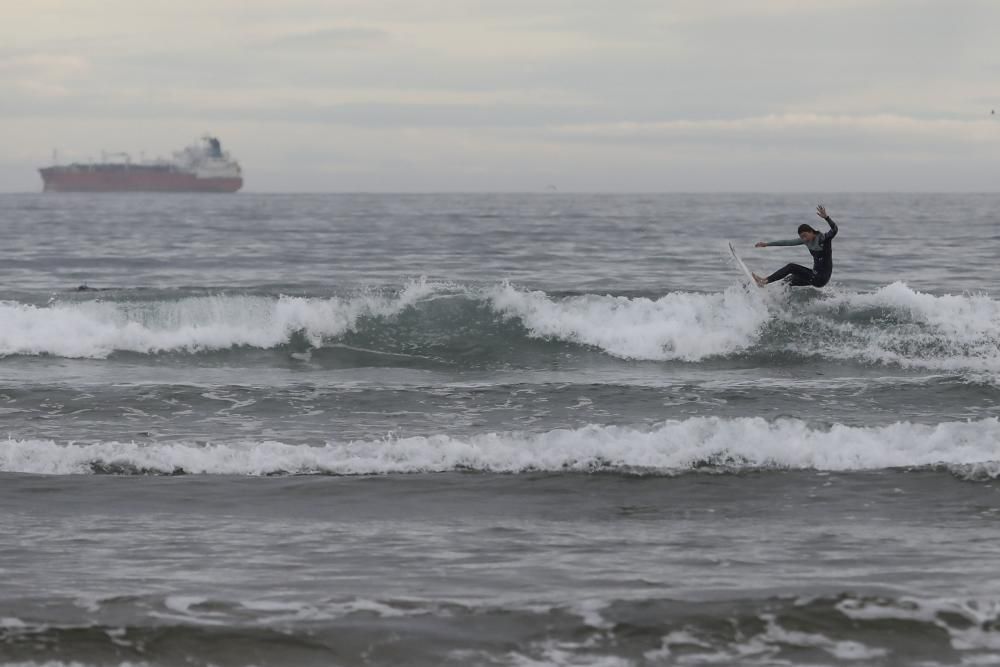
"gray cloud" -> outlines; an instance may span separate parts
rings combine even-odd
[[[263,41],[262,46],[271,48],[321,50],[366,47],[379,44],[390,39],[390,33],[384,30],[368,27],[331,27],[290,32],[269,40]]]
[[[689,187],[695,174],[709,186],[727,189],[733,159],[771,165],[780,174],[786,165],[851,164],[835,174],[849,184],[860,173],[872,183],[910,173],[909,161],[940,156],[940,182],[964,187],[954,164],[964,158],[982,168],[997,168],[1000,122],[986,117],[1000,102],[995,82],[1000,60],[993,29],[1000,21],[1000,6],[988,0],[760,0],[754,1],[636,0],[624,6],[607,0],[430,0],[418,3],[389,0],[287,0],[221,0],[208,4],[184,0],[140,7],[122,0],[59,6],[59,24],[44,21],[45,0],[8,11],[0,28],[0,120],[0,138],[10,155],[29,155],[55,143],[85,152],[143,144],[150,133],[161,139],[167,126],[181,135],[163,142],[168,147],[210,127],[224,136],[229,147],[266,178],[257,189],[283,189],[306,178],[303,154],[311,155],[308,168],[343,175],[337,184],[394,189],[468,187],[510,189],[532,169],[592,188],[603,164],[616,171],[614,183],[644,183],[649,172],[669,172]],[[412,170],[397,161],[405,147]]]

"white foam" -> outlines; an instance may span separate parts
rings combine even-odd
[[[191,608],[208,602],[207,598],[195,596],[171,595],[164,598],[164,606],[172,611],[184,614],[191,613]]]
[[[893,322],[881,320],[866,324],[855,322],[829,323],[830,334],[840,334],[831,345],[821,339],[813,341],[812,349],[826,357],[896,364],[907,367],[953,370],[1000,371],[1000,302],[984,294],[948,295],[933,295],[916,291],[901,282],[896,282],[870,293],[829,292],[826,298],[809,303],[805,313],[809,317],[828,318],[831,314],[857,312],[873,309],[885,310],[899,321]],[[795,312],[785,312],[785,319],[796,318]],[[791,345],[791,349],[802,352],[802,346]]]
[[[688,630],[676,630],[669,633],[662,638],[659,648],[648,650],[642,655],[646,660],[658,665],[672,657],[671,646],[678,646],[696,647],[700,649],[712,649],[711,644],[701,639]],[[722,654],[716,652],[708,653],[702,651],[697,654],[699,658],[705,657],[709,662],[711,658]],[[725,654],[726,658],[730,658],[729,654]]]
[[[607,629],[613,626],[601,613],[607,609],[608,605],[606,601],[595,599],[587,599],[578,601],[570,610],[579,616],[585,624],[594,628]]]
[[[770,318],[769,309],[761,295],[734,286],[722,293],[708,294],[674,292],[657,299],[589,295],[555,299],[540,291],[520,291],[507,284],[490,291],[489,297],[492,305],[503,316],[520,319],[533,336],[545,339],[555,339],[594,346],[616,356],[628,359],[697,361],[710,356],[730,354],[744,350],[756,342],[760,329]]]
[[[133,662],[129,661],[113,662],[102,661],[101,663],[86,663],[77,661],[65,662],[57,660],[48,660],[39,662],[35,661],[27,662],[3,662],[4,667],[93,667],[113,665],[117,667],[148,667],[151,663],[143,662]]]
[[[531,643],[529,650],[539,655],[539,657],[513,652],[506,654],[508,664],[520,667],[632,667],[635,663],[630,659],[609,655],[597,655],[589,653],[582,653],[577,650],[580,646],[570,642],[563,642],[552,640]],[[483,664],[484,660],[471,660],[468,664]]]
[[[883,657],[889,653],[886,649],[870,647],[857,641],[845,640],[835,640],[820,634],[784,629],[772,614],[764,614],[760,616],[767,624],[766,632],[759,639],[771,645],[789,645],[808,648],[819,648],[841,660],[870,660]]]
[[[856,620],[898,620],[917,621],[936,625],[948,633],[952,647],[958,650],[979,650],[1000,651],[1000,634],[995,629],[1000,618],[1000,602],[993,600],[927,599],[905,597],[897,600],[863,600],[847,599],[837,604],[837,609],[847,617]],[[955,618],[963,619],[956,623]]]
[[[983,463],[997,459],[996,441],[1000,440],[1000,422],[995,417],[973,422],[952,422],[930,425],[903,422],[881,427],[856,427],[837,425],[828,430],[816,428],[803,421],[791,419],[769,421],[759,418],[697,418],[665,422],[649,430],[626,427],[593,425],[577,429],[560,429],[542,433],[505,432],[456,437],[443,435],[346,442],[331,441],[320,447],[271,441],[235,441],[204,445],[185,441],[62,443],[46,440],[0,440],[0,471],[48,474],[92,473],[95,464],[105,468],[165,472],[180,470],[197,474],[261,475],[275,473],[374,474],[436,472],[468,469],[491,472],[627,470],[672,473],[708,462],[736,468],[780,468],[836,471],[948,465],[959,475],[973,467],[982,478]]]
[[[506,284],[482,289],[416,281],[395,295],[375,292],[349,297],[318,298],[223,295],[185,298],[176,301],[56,303],[43,307],[0,301],[0,355],[48,355],[101,359],[116,351],[155,353],[167,351],[195,352],[245,346],[267,349],[286,344],[299,332],[312,346],[321,346],[355,330],[365,318],[392,318],[420,302],[453,297],[488,306],[500,317],[522,323],[530,337],[589,346],[623,359],[696,362],[714,357],[750,353],[774,356],[799,355],[908,367],[989,374],[991,384],[1000,370],[1000,302],[982,294],[938,296],[915,291],[899,281],[869,293],[827,288],[811,299],[779,289],[747,291],[737,286],[720,293],[675,292],[656,299],[601,295],[554,297],[540,291],[524,291]],[[425,326],[453,330],[454,323],[428,321]],[[298,359],[309,361],[308,352],[297,351]]]
[[[253,611],[274,612],[285,612],[298,614],[308,607],[302,603],[294,602],[285,602],[269,600],[246,600],[240,602],[240,605],[246,609]]]
[[[790,353],[941,370],[1000,371],[1000,302],[982,294],[937,296],[916,291],[899,281],[867,294],[828,288],[817,298],[802,300],[776,290],[755,292],[733,287],[721,293],[708,294],[676,292],[657,299],[588,295],[558,299],[539,291],[522,291],[505,284],[488,292],[491,305],[503,316],[520,320],[533,337],[590,345],[625,359],[694,361],[753,350],[779,355]],[[885,316],[856,317],[874,309],[885,311]],[[769,340],[760,339],[769,332]]]
[[[103,358],[116,351],[151,353],[176,350],[193,352],[243,346],[270,348],[286,343],[295,332],[302,332],[313,346],[352,330],[362,317],[392,317],[433,292],[436,286],[423,281],[409,283],[398,295],[366,294],[350,298],[271,297],[243,295],[222,295],[185,298],[175,301],[131,302],[109,302],[95,301],[39,307],[9,302],[0,302],[0,356],[45,354],[76,358]]]

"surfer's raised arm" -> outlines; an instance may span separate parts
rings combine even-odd
[[[819,205],[817,208],[817,215],[825,220],[830,226],[831,230],[822,236],[824,241],[833,239],[837,234],[839,230],[838,226],[826,212],[825,206]]]

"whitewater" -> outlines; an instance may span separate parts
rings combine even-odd
[[[237,348],[290,349],[302,340],[306,350],[335,346],[348,338],[367,342],[392,335],[400,347],[418,354],[457,343],[456,335],[503,339],[512,346],[529,346],[534,341],[551,341],[566,346],[586,346],[623,360],[678,361],[692,362],[743,355],[766,355],[775,359],[815,356],[852,362],[959,371],[999,371],[1000,363],[1000,303],[986,294],[935,295],[916,291],[899,281],[866,293],[834,288],[822,294],[793,293],[789,288],[765,293],[732,286],[719,293],[672,292],[661,296],[636,297],[605,294],[552,295],[506,283],[482,287],[465,287],[420,279],[398,288],[385,288],[349,295],[321,297],[227,294],[116,300],[113,294],[99,301],[69,302],[58,298],[45,305],[0,302],[0,356],[35,355],[101,359],[120,351],[151,355],[175,352],[194,354]]]
[[[860,428],[837,425],[828,430],[817,429],[800,420],[786,419],[769,422],[759,418],[731,419],[693,418],[667,422],[648,430],[599,425],[540,433],[491,433],[461,439],[447,436],[387,438],[377,441],[330,442],[311,447],[273,441],[212,443],[170,442],[143,444],[134,442],[66,443],[11,439],[0,444],[0,471],[41,474],[78,474],[82,473],[259,475],[296,474],[367,475],[468,471],[508,473],[533,472],[619,472],[629,474],[678,474],[690,471],[788,470],[855,471],[900,468],[947,467],[961,476],[1000,477],[1000,461],[996,444],[1000,439],[1000,423],[995,417],[977,422],[952,422],[930,426],[901,422],[880,428]]]
[[[237,196],[1,195],[0,220],[7,252],[0,267],[0,664],[329,665],[994,664],[1000,648],[1000,583],[1000,295],[993,243],[997,195],[571,195],[241,195]],[[727,260],[727,240],[758,273],[810,259],[802,248],[754,248],[754,242],[790,236],[822,200],[839,224],[832,283],[822,289],[748,288]]]

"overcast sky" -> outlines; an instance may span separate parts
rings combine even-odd
[[[543,191],[552,184],[563,191],[997,191],[1000,187],[1000,112],[1000,44],[1000,0],[7,0],[0,2],[0,191],[40,191],[37,167],[48,164],[56,147],[62,161],[99,156],[102,150],[165,156],[206,132],[216,134],[243,166],[248,191]]]

